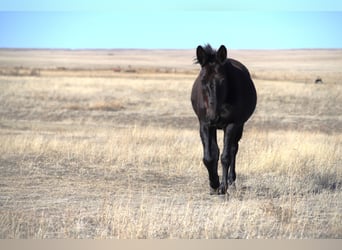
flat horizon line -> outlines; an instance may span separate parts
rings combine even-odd
[[[33,47],[24,47],[26,48],[20,47],[0,47],[0,50],[19,50],[23,51],[28,50],[37,50],[43,51],[41,50],[62,51],[151,51],[156,50],[154,51],[161,50],[169,51],[184,50],[195,50],[197,46],[196,47],[190,48],[49,48],[39,47],[41,48]],[[247,50],[260,51],[269,51],[286,50],[290,51],[301,50],[341,50],[342,48],[328,48],[320,47],[322,48],[316,47],[318,48],[228,48],[228,50],[242,50],[249,51]]]

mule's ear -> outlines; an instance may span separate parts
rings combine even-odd
[[[197,62],[202,66],[204,66],[206,62],[207,58],[206,52],[205,51],[203,47],[202,46],[198,46],[196,50]]]
[[[223,45],[221,45],[217,53],[217,58],[218,62],[222,64],[223,63],[224,63],[227,57],[227,50],[225,46]]]

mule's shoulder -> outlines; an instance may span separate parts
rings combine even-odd
[[[227,63],[231,65],[233,67],[248,74],[249,76],[249,69],[248,71],[247,67],[237,60],[231,58],[227,58]]]

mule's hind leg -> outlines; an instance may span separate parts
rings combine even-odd
[[[223,152],[221,157],[222,169],[222,181],[220,185],[219,192],[221,194],[225,194],[228,188],[228,184],[232,184],[236,179],[235,166],[236,155],[238,150],[238,143],[242,135],[243,125],[229,124],[224,131],[224,147]],[[229,169],[229,174],[228,172]]]
[[[239,140],[241,139],[243,131],[243,125],[236,127],[236,129],[235,136],[232,138],[233,140],[229,153],[230,155],[231,161],[229,169],[228,179],[228,183],[229,185],[233,184],[236,179],[235,165],[236,161],[236,157],[239,147]]]

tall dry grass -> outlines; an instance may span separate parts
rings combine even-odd
[[[241,143],[241,150],[238,157],[237,184],[235,189],[230,189],[227,197],[209,196],[206,170],[200,163],[201,153],[196,131],[187,130],[163,129],[152,127],[135,127],[114,131],[99,129],[75,131],[49,136],[39,133],[11,135],[2,135],[2,211],[0,220],[2,237],[9,238],[170,238],[309,238],[340,237],[341,205],[341,137],[287,132],[276,132],[248,131]]]

